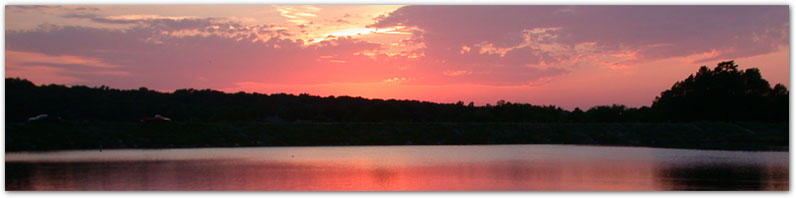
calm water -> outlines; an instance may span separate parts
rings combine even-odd
[[[71,151],[39,153],[6,153],[6,190],[301,190],[333,191],[338,190],[410,190],[414,191],[443,190],[580,190],[584,191],[605,190],[789,190],[788,152],[742,152],[619,147],[551,145],[496,145],[492,146],[399,146],[231,148],[137,150]]]

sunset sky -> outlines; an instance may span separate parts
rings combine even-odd
[[[719,61],[734,60],[743,68],[758,67],[768,82],[789,85],[789,7],[785,6],[395,6],[373,5],[318,6],[302,5],[251,5],[91,6],[5,6],[5,76],[26,78],[37,84],[100,85],[124,89],[143,87],[164,91],[187,88],[268,93],[305,93],[324,96],[337,95],[420,100],[450,103],[458,101],[495,104],[497,100],[584,109],[597,105],[623,104],[634,107],[650,105],[655,96],[704,65],[714,67]]]

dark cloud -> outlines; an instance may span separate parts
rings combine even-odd
[[[350,22],[346,20],[340,19],[335,20],[336,23],[343,24],[349,24]]]
[[[194,18],[172,19],[167,17],[155,18],[120,19],[111,18],[95,14],[83,13],[70,13],[61,15],[59,17],[68,18],[86,19],[97,23],[116,24],[137,24],[151,26],[156,26],[160,29],[195,29],[208,27],[214,25],[222,26],[226,27],[239,25],[235,23],[230,23],[218,22],[222,20],[215,18]]]
[[[73,8],[74,10],[81,11],[97,11],[101,10],[99,8],[91,7],[76,7],[78,8]]]
[[[46,66],[62,68],[76,69],[81,68],[96,68],[96,66],[94,66],[83,64],[66,64],[60,63],[40,62],[25,62],[20,65],[27,66]]]
[[[55,5],[56,6],[48,5],[8,5],[7,7],[10,9],[29,10],[36,10],[49,9],[60,8],[63,6],[59,6]]]
[[[100,23],[119,24],[133,24],[138,23],[141,21],[123,20],[113,20],[107,19],[95,14],[77,13],[69,13],[61,15],[59,17],[68,18],[87,19],[96,22]]]
[[[88,12],[99,11],[99,8],[91,7],[79,7],[71,6],[49,5],[8,5],[6,6],[9,11],[20,12],[31,11],[42,12],[46,12],[50,10],[60,9],[60,10],[80,12]]]

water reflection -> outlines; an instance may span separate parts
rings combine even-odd
[[[86,151],[72,152],[7,154],[6,169],[6,190],[319,190],[323,191],[338,190],[423,190],[582,190],[586,191],[601,190],[788,190],[788,152],[739,152],[607,147],[533,145],[507,145],[503,146],[423,146],[401,147],[321,147],[213,149],[139,150],[119,150],[100,153]]]
[[[779,168],[774,168],[761,165],[748,164],[742,165],[722,163],[724,164],[699,164],[688,166],[668,166],[658,170],[658,181],[662,182],[672,190],[771,190],[775,189],[784,190],[788,190],[788,174],[787,169]]]

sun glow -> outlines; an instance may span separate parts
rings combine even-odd
[[[398,34],[407,35],[412,33],[399,31],[405,27],[400,26],[396,26],[391,28],[381,28],[383,29],[375,28],[352,28],[340,30],[331,33],[323,34],[324,37],[311,39],[308,43],[312,44],[321,42],[329,38],[340,37],[349,37],[362,36],[370,34]]]

